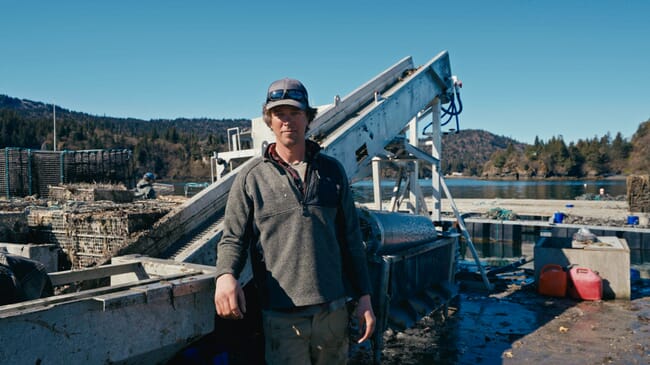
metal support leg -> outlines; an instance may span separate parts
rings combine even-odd
[[[476,263],[481,274],[482,278],[487,290],[490,291],[493,289],[493,285],[490,283],[484,268],[481,264],[477,253],[467,229],[464,220],[459,211],[452,197],[444,179],[441,179],[441,184],[448,199],[450,200],[451,206],[453,210],[460,227],[461,231],[467,242],[473,257]]]
[[[390,300],[389,288],[390,272],[390,263],[386,258],[382,258],[382,268],[379,295],[378,299],[377,318],[378,319],[373,338],[373,364],[377,365],[381,364],[381,360],[383,345],[383,335],[387,328]]]

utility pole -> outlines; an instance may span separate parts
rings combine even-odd
[[[57,150],[56,133],[56,108],[54,103],[53,106],[53,151],[55,151]]]

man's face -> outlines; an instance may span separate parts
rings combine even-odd
[[[285,147],[290,148],[300,143],[304,143],[306,130],[308,123],[307,117],[305,111],[291,106],[279,106],[271,109],[271,121],[270,126],[275,135],[277,143]]]

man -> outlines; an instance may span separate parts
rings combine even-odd
[[[223,318],[241,319],[246,310],[246,301],[237,280],[249,251],[253,265],[254,282],[260,295],[265,341],[265,357],[268,364],[346,364],[348,355],[348,314],[345,301],[349,297],[357,299],[356,314],[361,335],[358,342],[369,339],[375,329],[375,319],[370,300],[370,283],[357,214],[344,170],[338,161],[321,153],[318,144],[305,139],[306,128],[316,115],[316,109],[309,106],[307,90],[299,80],[283,79],[270,84],[263,110],[264,120],[277,139],[265,149],[263,156],[257,158],[238,174],[230,191],[226,209],[223,234],[217,248],[215,304],[218,315]]]
[[[155,179],[154,173],[148,172],[144,174],[142,179],[137,183],[136,188],[135,197],[141,199],[156,199],[156,193],[153,186]]]

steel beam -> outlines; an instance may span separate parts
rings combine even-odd
[[[444,51],[413,73],[390,88],[377,99],[358,111],[354,117],[350,118],[329,134],[321,142],[325,153],[338,159],[343,165],[349,177],[353,180],[359,171],[370,163],[371,158],[382,153],[385,146],[389,144],[395,136],[399,135],[407,125],[418,113],[426,108],[439,96],[445,100],[452,87],[451,74],[448,52]]]

